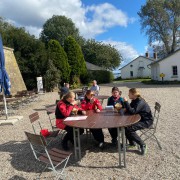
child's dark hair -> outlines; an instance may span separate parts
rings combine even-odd
[[[123,91],[120,91],[118,87],[113,87],[112,90],[112,92],[117,91],[118,91],[121,96],[122,92]]]

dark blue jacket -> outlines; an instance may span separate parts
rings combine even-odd
[[[120,103],[124,109],[124,105],[123,98],[121,97],[116,100],[116,98],[115,100],[113,96],[112,96],[108,98],[107,104],[108,106],[113,105],[114,107],[116,103]]]

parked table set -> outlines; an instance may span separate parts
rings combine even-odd
[[[125,135],[125,127],[129,126],[139,121],[141,116],[137,114],[135,115],[122,114],[113,112],[108,112],[105,110],[99,113],[95,113],[94,111],[90,110],[88,111],[87,112],[87,118],[84,120],[80,120],[64,121],[64,123],[68,126],[73,127],[74,133],[74,144],[75,158],[80,160],[81,158],[81,152],[80,135],[79,130],[80,128],[89,129],[108,128],[117,128],[118,134],[118,144],[119,162],[119,166],[122,167],[126,167],[126,154]],[[122,145],[123,150],[121,150],[121,138],[122,140]]]

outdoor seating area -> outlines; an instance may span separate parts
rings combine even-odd
[[[156,112],[155,116],[158,120],[150,130],[153,135],[149,135],[146,129],[138,134],[142,136],[148,146],[148,153],[144,156],[139,155],[138,147],[131,149],[122,148],[125,154],[121,153],[121,160],[118,147],[111,147],[111,139],[107,129],[108,123],[117,122],[116,118],[120,116],[113,117],[110,112],[103,114],[101,120],[101,114],[86,114],[91,118],[81,122],[79,121],[75,127],[82,127],[86,129],[93,124],[84,123],[97,120],[96,126],[100,128],[100,122],[104,122],[105,147],[102,152],[97,146],[94,139],[85,133],[80,137],[80,141],[77,139],[76,143],[80,142],[80,146],[76,144],[76,151],[74,151],[74,145],[70,145],[70,151],[67,152],[62,149],[61,142],[65,132],[67,131],[60,131],[49,144],[48,136],[45,137],[40,134],[41,130],[47,129],[49,133],[58,131],[55,125],[55,103],[59,96],[57,92],[46,93],[38,98],[36,102],[29,103],[28,105],[21,109],[17,109],[15,113],[23,115],[24,119],[11,126],[0,126],[3,133],[1,139],[0,151],[1,151],[0,157],[2,161],[0,166],[5,170],[1,174],[1,178],[16,179],[35,179],[38,177],[41,179],[58,179],[62,171],[63,171],[67,178],[78,179],[86,178],[87,179],[95,173],[97,177],[96,179],[118,179],[119,175],[121,174],[122,179],[131,178],[131,176],[140,178],[144,172],[144,180],[147,177],[152,177],[152,179],[158,179],[158,174],[161,173],[163,177],[170,176],[175,179],[179,176],[179,171],[175,172],[172,177],[169,169],[178,167],[178,161],[174,157],[179,154],[175,136],[178,134],[178,116],[173,116],[173,111],[178,111],[177,106],[172,104],[170,108],[168,102],[170,99],[174,100],[179,97],[178,86],[172,89],[168,87],[156,87],[144,85],[137,83],[136,85],[141,91],[144,97],[149,104],[153,113]],[[115,84],[107,84],[101,86],[101,91],[99,96],[111,96],[111,89]],[[127,96],[128,89],[134,86],[134,84],[126,83],[128,84],[118,84],[119,88],[123,93],[122,96]],[[34,154],[32,147],[34,143],[39,146],[40,144],[42,151],[40,156]],[[171,91],[175,96],[166,96],[166,101],[162,101],[161,97]],[[53,169],[63,161],[68,163],[61,165],[57,172]],[[121,143],[126,142],[121,132],[120,136]],[[105,108],[107,104],[107,97],[103,102],[103,108]],[[150,164],[152,168],[148,170],[148,174],[145,170]],[[139,170],[138,166],[142,164],[144,165]],[[171,151],[172,144],[175,149]],[[126,169],[120,167],[120,160],[122,167],[126,167]],[[12,136],[8,136],[9,132],[11,132]],[[162,170],[166,166],[166,171]],[[53,172],[48,170],[49,167]],[[33,130],[32,124],[35,126]],[[170,135],[166,135],[168,131]],[[127,175],[126,171],[130,172]],[[158,146],[162,148],[161,151]],[[54,152],[56,157],[54,158]],[[52,164],[50,159],[52,158]]]
[[[14,96],[10,95],[11,96],[7,95],[6,97],[6,101],[7,105],[8,113],[11,115],[15,114],[15,111],[23,107],[28,105],[33,102],[36,102],[38,100],[39,96],[35,91],[30,91],[24,90],[22,91],[18,91],[17,94],[13,95]],[[0,95],[0,116],[3,116],[5,114],[5,110],[3,100],[3,95]]]

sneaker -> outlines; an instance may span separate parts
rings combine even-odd
[[[147,145],[141,145],[140,148],[141,155],[145,155],[147,152]]]
[[[63,150],[68,151],[69,150],[68,143],[67,142],[62,140],[62,142],[61,142]]]
[[[126,148],[128,149],[132,149],[136,147],[136,144],[126,144]]]
[[[104,148],[104,143],[102,142],[100,142],[98,146],[101,150],[102,149]]]
[[[117,144],[117,139],[112,139],[111,141],[113,146],[116,146]]]

